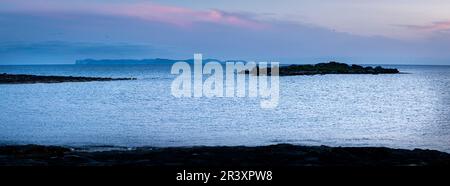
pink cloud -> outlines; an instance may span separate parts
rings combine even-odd
[[[426,25],[400,25],[400,26],[412,29],[423,31],[443,31],[450,30],[450,21],[437,21],[439,22],[434,22],[430,24]]]
[[[156,21],[173,24],[180,26],[190,26],[196,23],[211,23],[235,26],[256,29],[263,28],[265,25],[259,22],[237,14],[226,13],[219,10],[208,10],[202,11],[179,7],[162,5],[151,3],[140,3],[138,4],[105,5],[97,8],[101,12],[116,15],[126,16],[139,18],[151,21]]]
[[[243,15],[230,13],[218,10],[197,10],[181,7],[157,4],[152,2],[116,3],[104,3],[94,2],[90,3],[68,2],[45,0],[28,1],[18,0],[0,0],[0,2],[7,3],[13,7],[13,11],[32,12],[68,13],[72,12],[79,13],[81,12],[106,15],[121,16],[143,19],[143,20],[167,23],[179,26],[188,27],[198,23],[210,23],[247,28],[254,29],[260,29],[266,27],[267,25]]]

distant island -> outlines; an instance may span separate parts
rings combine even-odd
[[[182,60],[170,59],[157,58],[153,59],[88,59],[76,60],[75,64],[80,65],[136,65],[157,64],[171,64],[182,61],[185,62],[190,63],[194,63],[194,59],[186,59]],[[203,59],[202,61],[205,63],[210,62],[214,62],[225,63],[230,61],[237,62],[246,62],[242,60],[229,60],[223,61],[216,59]]]
[[[330,74],[394,74],[399,73],[399,69],[384,68],[380,66],[376,66],[375,68],[371,67],[372,66],[365,67],[358,65],[348,65],[348,64],[331,61],[327,63],[320,63],[313,65],[309,64],[303,65],[299,65],[279,66],[279,75],[282,76],[308,75],[314,75],[321,74],[319,75]],[[271,75],[271,68],[262,68],[256,67],[250,70],[241,71],[240,74],[247,74],[258,75],[263,72],[267,72],[263,74]]]
[[[321,74],[319,75],[330,74],[393,74],[400,73],[398,69],[392,68],[384,68],[380,66],[373,67],[369,66],[365,67],[358,65],[350,65],[333,61],[326,63],[320,63],[313,65],[309,64],[282,66],[279,67],[279,75],[282,76],[309,75],[314,75]],[[194,59],[190,59],[180,60],[170,59],[157,58],[153,59],[90,59],[76,60],[76,65],[135,65],[158,64],[171,64],[182,61],[189,63],[194,63]],[[245,70],[237,73],[244,74],[249,74],[258,75],[265,70],[267,75],[271,75],[271,68],[264,68],[256,67],[250,70]],[[243,60],[227,60],[223,61],[216,59],[203,59],[203,63],[212,62],[224,63],[229,62],[240,62],[247,63]]]
[[[116,78],[94,77],[86,77],[64,76],[41,76],[37,75],[15,74],[10,74],[2,73],[4,74],[0,74],[0,84],[21,84],[42,83],[52,83],[73,82],[80,82],[101,81],[105,81],[126,80],[136,80],[136,78]]]

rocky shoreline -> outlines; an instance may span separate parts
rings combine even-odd
[[[200,167],[288,167],[311,166],[405,166],[450,166],[450,154],[433,150],[423,150],[419,149],[409,150],[378,147],[339,147],[317,146],[301,146],[286,144],[253,147],[238,146],[232,147],[179,147],[165,148],[143,147],[130,149],[126,148],[113,148],[107,147],[107,151],[89,150],[82,148],[74,148],[55,146],[25,145],[0,146],[0,166],[156,166],[177,167],[181,166]]]
[[[365,67],[358,65],[349,65],[332,61],[327,63],[320,63],[313,65],[308,64],[306,65],[298,65],[280,66],[278,71],[279,76],[285,76],[308,75],[314,75],[337,74],[375,74],[373,75],[380,74],[395,74],[400,73],[398,69],[384,68],[380,66],[373,67],[369,66]],[[263,75],[261,74],[268,75],[272,75],[272,68],[264,68],[256,67],[252,69],[239,72],[242,74]]]
[[[74,82],[80,82],[101,81],[107,81],[128,80],[136,80],[136,78],[116,78],[94,77],[87,77],[65,76],[41,76],[37,75],[15,74],[10,74],[2,73],[4,74],[0,74],[0,84],[23,84],[44,83],[53,83]]]

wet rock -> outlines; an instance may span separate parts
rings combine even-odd
[[[450,167],[450,154],[432,150],[425,150],[417,149],[413,150],[395,149],[380,147],[338,147],[316,146],[299,146],[287,144],[274,145],[255,147],[236,146],[232,147],[182,147],[160,148],[143,147],[132,150],[119,150],[95,152],[83,151],[72,151],[63,147],[29,146],[12,146],[0,147],[0,165],[14,165],[27,166],[31,165],[44,166],[184,166],[207,167],[255,167],[262,166],[267,167],[314,166],[443,166]]]
[[[65,76],[40,76],[36,75],[14,74],[10,74],[2,73],[4,74],[0,74],[0,84],[20,84],[41,83],[52,83],[73,82],[80,82],[101,81],[106,81],[127,80],[136,80],[136,78],[114,78],[92,77],[87,77]]]

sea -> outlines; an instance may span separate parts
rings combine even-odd
[[[0,73],[46,75],[111,77],[134,77],[138,80],[123,81],[17,84],[0,84],[0,144],[30,144],[76,146],[111,146],[130,147],[147,146],[162,147],[185,146],[255,146],[285,143],[303,145],[352,146],[359,147],[364,146],[412,149],[416,148],[437,150],[450,152],[450,66],[431,66],[385,65],[383,67],[398,68],[402,74],[358,75],[338,75],[288,76],[279,78],[279,89],[280,95],[278,107],[270,109],[260,108],[261,97],[224,97],[176,98],[171,93],[171,84],[177,76],[170,73],[171,65],[164,64],[152,65],[0,65]]]

